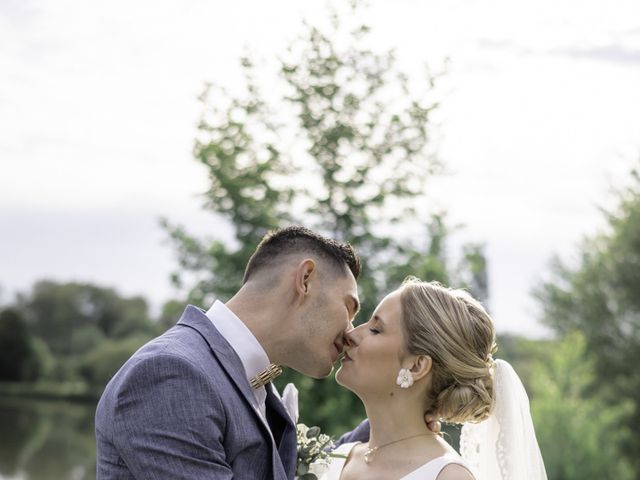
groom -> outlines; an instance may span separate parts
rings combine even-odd
[[[351,246],[331,240],[303,227],[291,227],[266,234],[247,264],[242,287],[226,304],[217,300],[206,312],[192,306],[187,307],[177,325],[144,346],[129,359],[107,385],[96,411],[97,480],[120,479],[293,479],[296,467],[296,439],[294,419],[285,409],[270,381],[284,365],[314,378],[327,377],[343,347],[343,333],[350,328],[359,307],[356,281],[360,272],[359,260]]]

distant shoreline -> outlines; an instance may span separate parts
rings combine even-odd
[[[45,382],[0,382],[0,399],[5,398],[26,398],[44,400],[62,400],[78,402],[95,402],[99,400],[101,394],[101,390],[91,388],[84,384],[80,383],[65,382],[61,383]]]

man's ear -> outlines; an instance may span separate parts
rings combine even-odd
[[[415,360],[413,367],[410,368],[410,372],[411,372],[415,381],[419,380],[427,376],[432,370],[433,361],[431,357],[427,355],[418,355]]]
[[[295,289],[300,298],[304,298],[309,293],[312,281],[316,274],[316,264],[314,260],[307,258],[300,262],[296,268],[295,283]]]

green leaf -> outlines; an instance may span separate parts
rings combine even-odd
[[[312,438],[316,438],[321,432],[321,429],[317,426],[314,426],[310,427],[306,434],[307,438],[312,439]]]

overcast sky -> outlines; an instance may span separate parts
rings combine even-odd
[[[200,109],[197,98],[206,80],[229,86],[238,81],[238,57],[248,51],[269,63],[300,31],[303,17],[313,22],[326,14],[325,2],[235,0],[226,2],[209,0],[152,1],[0,0],[0,283],[5,304],[17,290],[27,290],[36,279],[81,280],[116,287],[124,294],[143,294],[156,306],[174,295],[168,277],[175,261],[157,220],[162,214],[200,234],[225,234],[225,227],[201,211],[198,194],[206,188],[206,174],[190,156]],[[554,253],[570,259],[581,237],[603,226],[598,207],[611,204],[610,187],[624,184],[640,150],[640,2],[593,0],[376,0],[367,14],[377,49],[396,48],[401,66],[414,75],[427,62],[437,68],[447,56],[451,60],[442,86],[446,93],[440,113],[439,155],[451,173],[430,183],[430,202],[449,211],[451,221],[467,225],[459,239],[486,242],[489,261],[491,307],[499,330],[543,336],[530,293]]]

